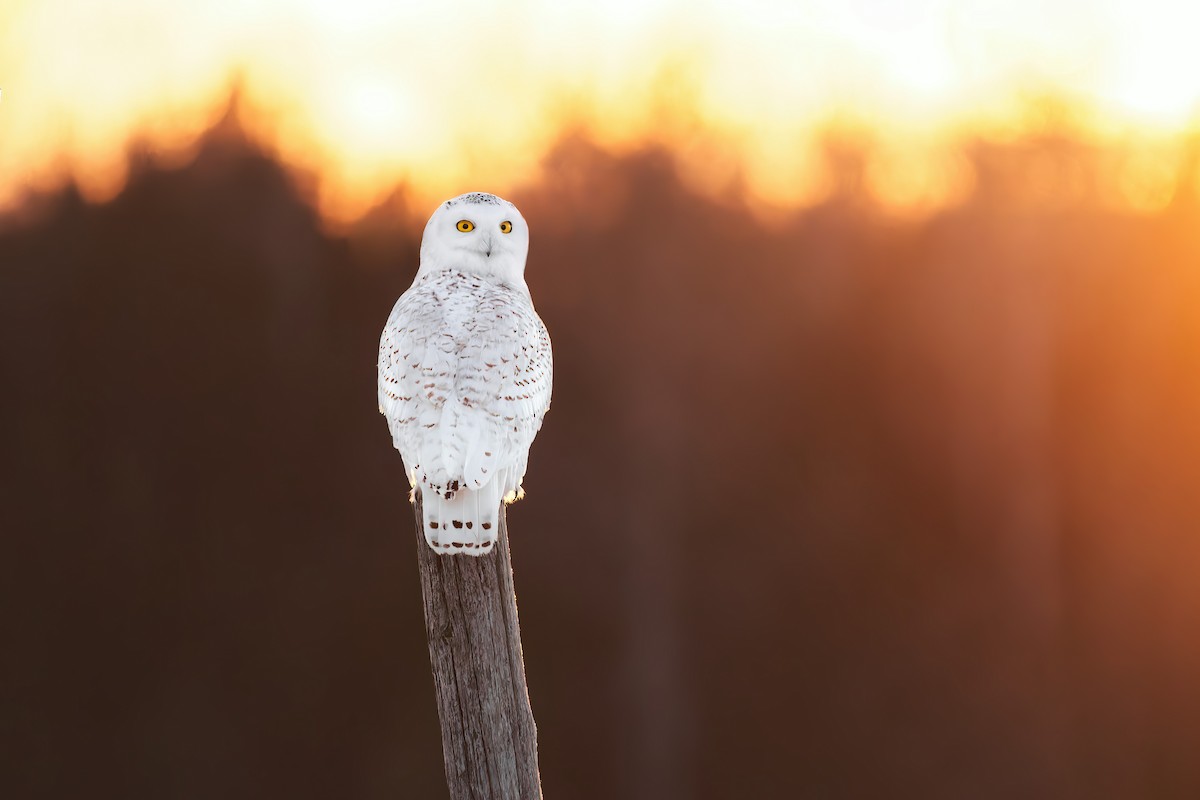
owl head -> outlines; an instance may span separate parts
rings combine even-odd
[[[513,204],[495,195],[477,192],[464,194],[442,203],[429,219],[424,231],[421,247],[421,264],[419,274],[442,269],[457,269],[506,282],[524,289],[524,272],[529,240],[527,223]]]

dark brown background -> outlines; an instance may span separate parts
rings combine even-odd
[[[532,454],[527,498],[509,514],[528,668],[547,798],[1131,798],[1200,796],[1200,501],[1200,219],[1190,171],[1170,208],[1149,217],[1108,210],[1095,199],[1101,157],[1064,135],[969,149],[978,185],[965,205],[917,223],[889,221],[862,194],[854,148],[830,150],[839,188],[823,205],[768,223],[738,204],[722,206],[687,192],[664,151],[614,157],[581,138],[566,138],[547,158],[547,181],[512,193],[534,230],[527,279],[556,346],[555,403]],[[225,125],[211,132],[193,164],[167,171],[137,153],[131,183],[112,203],[90,206],[71,190],[31,200],[0,229],[0,787],[9,798],[417,798],[445,796],[403,469],[375,407],[377,336],[394,301],[412,279],[426,208],[411,208],[402,191],[345,234],[328,235],[288,174]]]

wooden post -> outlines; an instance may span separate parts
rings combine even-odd
[[[429,649],[440,718],[445,769],[451,800],[535,800],[542,797],[537,760],[536,729],[528,698],[508,541],[505,509],[501,508],[497,545],[487,556],[439,555],[425,542],[422,519],[422,502],[419,493],[414,503],[419,564]]]

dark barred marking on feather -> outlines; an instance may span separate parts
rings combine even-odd
[[[445,202],[445,208],[451,208],[459,203],[468,204],[482,204],[502,206],[511,204],[492,194],[475,192],[477,193],[469,193]]]

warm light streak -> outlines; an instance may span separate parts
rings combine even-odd
[[[816,202],[832,189],[822,149],[839,130],[860,130],[871,149],[862,181],[884,208],[911,215],[953,203],[968,193],[973,179],[957,144],[972,136],[1012,140],[1038,127],[1025,97],[1062,96],[1080,109],[1073,132],[1099,143],[1134,143],[1131,156],[1114,169],[1114,197],[1139,211],[1161,209],[1174,195],[1179,146],[1196,126],[1200,89],[1199,6],[1167,0],[849,0],[637,0],[588,5],[542,1],[429,3],[214,0],[205,4],[152,0],[11,0],[0,9],[0,207],[72,174],[88,197],[104,199],[121,188],[131,140],[169,160],[185,160],[198,135],[220,117],[233,85],[240,86],[243,122],[249,133],[317,180],[320,205],[334,219],[352,219],[403,183],[424,200],[483,186],[502,190],[537,176],[541,156],[564,128],[579,128],[615,151],[659,143],[673,153],[688,184],[712,195],[744,190],[755,202],[784,207]]]

